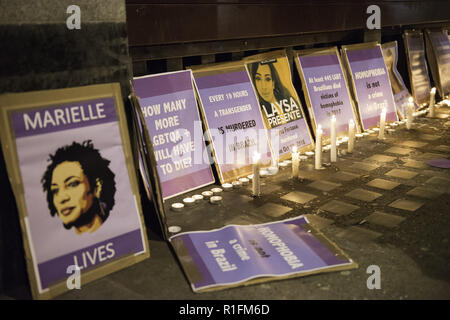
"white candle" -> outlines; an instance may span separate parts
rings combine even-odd
[[[240,178],[239,181],[242,185],[248,185],[249,183],[249,179],[247,178]]]
[[[383,108],[380,115],[380,128],[379,132],[378,139],[384,139],[385,137],[385,130],[386,112],[386,108]]]
[[[289,164],[285,161],[279,163],[279,167],[287,167],[288,165]]]
[[[264,169],[261,169],[259,172],[259,176],[262,178],[264,178],[268,176],[269,174],[268,170]]]
[[[353,119],[350,119],[349,124],[348,142],[348,153],[352,153],[353,152],[355,135],[355,125]]]
[[[171,205],[171,209],[174,211],[180,211],[184,208],[184,204],[182,203],[174,203]]]
[[[181,227],[177,226],[170,226],[168,229],[169,232],[172,233],[178,233],[182,230]]]
[[[278,173],[278,166],[272,166],[268,168],[267,169],[269,175],[274,175]]]
[[[337,160],[337,155],[336,136],[336,118],[334,114],[331,119],[331,148],[330,161],[332,162],[336,162]]]
[[[203,200],[203,196],[199,194],[196,194],[191,197],[197,202],[199,202]]]
[[[321,169],[322,167],[322,130],[321,125],[318,125],[318,127],[316,133],[316,141],[315,160],[315,169]]]
[[[222,197],[220,196],[212,196],[210,199],[210,203],[213,204],[220,204],[222,201]]]
[[[253,156],[253,170],[252,189],[252,195],[256,197],[260,196],[260,154],[256,152],[255,152]]]
[[[204,191],[203,193],[202,191],[202,195],[205,199],[209,199],[212,195],[213,197],[213,192],[211,191]]]
[[[299,163],[300,159],[299,158],[300,154],[297,150],[297,148],[295,145],[292,150],[291,157],[292,155],[292,178],[296,179],[298,178],[299,170]]]
[[[195,204],[195,199],[194,199],[190,197],[186,198],[184,198],[183,201],[184,205],[189,206],[191,206]]]
[[[434,86],[431,90],[430,94],[429,111],[429,117],[435,117],[435,97],[436,89]]]
[[[223,185],[221,186],[224,191],[229,191],[233,189],[233,185],[230,183],[223,183],[225,184],[221,184]]]
[[[411,130],[411,126],[413,121],[413,113],[414,109],[413,98],[411,97],[410,96],[409,101],[407,106],[406,117],[406,123],[408,131],[410,128]]]
[[[214,188],[210,190],[212,191],[214,195],[219,195],[221,194],[223,190],[220,188]]]
[[[314,151],[309,151],[305,152],[305,154],[309,157],[314,155]]]

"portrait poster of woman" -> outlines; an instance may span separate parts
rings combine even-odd
[[[300,151],[305,151],[312,148],[312,139],[310,131],[305,119],[304,112],[297,93],[292,83],[291,70],[285,51],[281,50],[256,55],[245,58],[247,68],[260,105],[261,111],[267,127],[270,131],[278,131],[280,135],[269,134],[274,151],[279,150],[279,160],[288,159],[292,150],[295,145]],[[273,141],[273,136],[278,136],[280,141]]]
[[[67,290],[67,271],[70,267],[79,269],[82,284],[147,258],[149,254],[138,189],[137,180],[131,159],[131,148],[124,115],[119,84],[110,84],[85,87],[4,95],[0,96],[2,147],[7,164],[8,174],[15,183],[13,189],[19,211],[28,264],[27,268],[34,298],[50,298]]]

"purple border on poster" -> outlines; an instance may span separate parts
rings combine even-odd
[[[82,270],[88,270],[105,262],[111,262],[111,260],[117,259],[126,255],[141,252],[144,250],[141,230],[136,230],[96,244],[51,260],[38,264],[40,278],[42,288],[46,288],[55,283],[68,278],[67,268],[72,265],[76,265]]]
[[[261,276],[276,276],[280,277],[339,265],[350,264],[352,260],[339,258],[332,252],[313,235],[305,230],[303,226],[307,222],[303,216],[298,218],[259,225],[241,226],[228,226],[218,230],[202,232],[191,232],[178,235],[171,238],[181,237],[192,260],[198,271],[202,276],[202,280],[192,284],[195,291],[209,286],[228,285],[237,283]]]
[[[114,98],[104,98],[68,104],[61,106],[60,105],[36,108],[32,110],[12,112],[11,116],[16,138],[48,133],[89,126],[116,121],[117,117],[114,105]]]
[[[398,119],[391,87],[387,70],[380,46],[375,47],[377,48],[361,49],[353,51],[346,51],[347,56],[351,55],[354,58],[349,63],[355,87],[359,110],[364,130],[376,126],[379,122],[380,115],[382,108],[387,108],[386,121],[397,121]]]
[[[300,64],[303,72],[307,87],[311,106],[313,108],[314,118],[316,125],[321,125],[324,131],[324,136],[330,136],[331,118],[332,114],[336,115],[337,132],[346,132],[348,127],[349,120],[352,119],[356,123],[343,72],[336,53],[317,56],[305,56],[299,57]],[[309,62],[314,58],[314,63]]]
[[[209,162],[204,161],[203,156],[206,148],[196,99],[193,90],[191,72],[187,70],[179,72],[134,79],[136,93],[139,97],[142,110],[153,146],[162,189],[162,195],[164,199],[215,182]]]
[[[235,72],[223,73],[206,76],[196,76],[195,80],[198,90],[218,87],[248,82],[249,80],[247,75],[241,71],[233,71]]]

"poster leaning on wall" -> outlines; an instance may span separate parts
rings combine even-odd
[[[149,257],[149,249],[142,214],[140,198],[131,150],[130,142],[119,84],[105,84],[92,86],[15,94],[7,94],[0,96],[1,143],[7,166],[8,174],[17,204],[23,236],[28,271],[33,297],[41,299],[51,298],[68,290],[68,276],[79,271],[81,285],[138,262]]]

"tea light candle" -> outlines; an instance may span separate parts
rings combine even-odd
[[[384,136],[385,131],[386,113],[387,112],[386,108],[383,108],[380,115],[380,127],[378,137],[378,139],[385,139],[385,134]]]
[[[336,162],[337,160],[337,155],[336,136],[336,118],[334,114],[331,119],[331,148],[330,161],[332,162]]]
[[[271,175],[275,175],[278,171],[278,167],[276,166],[272,166],[268,168],[267,167],[268,174]]]
[[[212,191],[214,195],[219,195],[221,194],[223,190],[220,188],[214,188],[210,190]]]
[[[197,202],[201,202],[203,200],[203,196],[199,194],[196,194],[191,197]]]
[[[252,189],[252,195],[259,198],[260,194],[260,154],[256,152],[255,152],[253,156],[253,170]]]
[[[247,178],[240,178],[239,181],[241,184],[245,186],[249,184],[249,179]]]
[[[358,133],[354,135],[356,136],[355,137],[359,139],[360,139],[364,136],[363,135],[362,133]]]
[[[321,169],[322,167],[322,133],[323,133],[321,125],[318,125],[318,127],[316,133],[316,141],[315,160],[315,169]]]
[[[268,176],[269,174],[268,170],[264,169],[261,169],[259,172],[259,176],[262,178],[264,178]]]
[[[230,183],[223,183],[225,184],[221,184],[223,185],[221,186],[224,191],[229,191],[233,189],[233,185]]]
[[[373,134],[376,132],[374,130],[370,129],[366,131],[368,132],[366,133]]]
[[[171,205],[171,209],[174,211],[182,211],[184,207],[184,204],[182,203],[174,203]]]
[[[233,188],[234,188],[236,189],[241,188],[242,185],[240,181],[233,181],[232,184]]]
[[[429,117],[435,117],[435,99],[436,89],[434,86],[431,90],[430,94],[429,111]]]
[[[305,161],[309,158],[305,155],[300,155],[299,157],[300,161]]]
[[[378,128],[374,128],[370,131],[374,132],[378,132],[381,130]]]
[[[297,152],[297,148],[295,145],[292,150],[292,155],[291,153],[292,159],[292,176],[295,180],[298,176],[299,170],[299,164],[300,160],[299,158],[300,154],[301,153]]]
[[[292,164],[292,161],[290,160],[285,160],[286,164],[288,165]]]
[[[220,196],[212,196],[210,199],[210,203],[213,204],[220,204],[222,201],[222,197]]]
[[[288,165],[289,164],[285,161],[279,163],[279,167],[287,167]]]
[[[362,135],[364,137],[369,136],[369,133],[367,132],[363,132]]]
[[[314,151],[309,151],[305,152],[305,155],[309,157],[314,156],[315,152],[314,154]]]
[[[355,124],[352,118],[349,121],[349,126],[348,143],[348,153],[352,153],[353,152],[355,136]]]
[[[184,205],[189,206],[191,206],[195,204],[195,199],[191,197],[187,197],[189,198],[184,198],[183,201]]]
[[[251,174],[246,177],[250,180],[253,180],[253,174]]]
[[[201,193],[203,194],[201,195],[205,198],[203,199],[208,199],[213,196],[213,192],[211,191],[205,191]]]
[[[178,233],[182,230],[181,227],[177,226],[170,226],[168,229],[169,232],[175,234],[173,233]]]
[[[393,127],[397,127],[398,125],[398,123],[394,122],[393,124],[392,122],[390,126]]]

